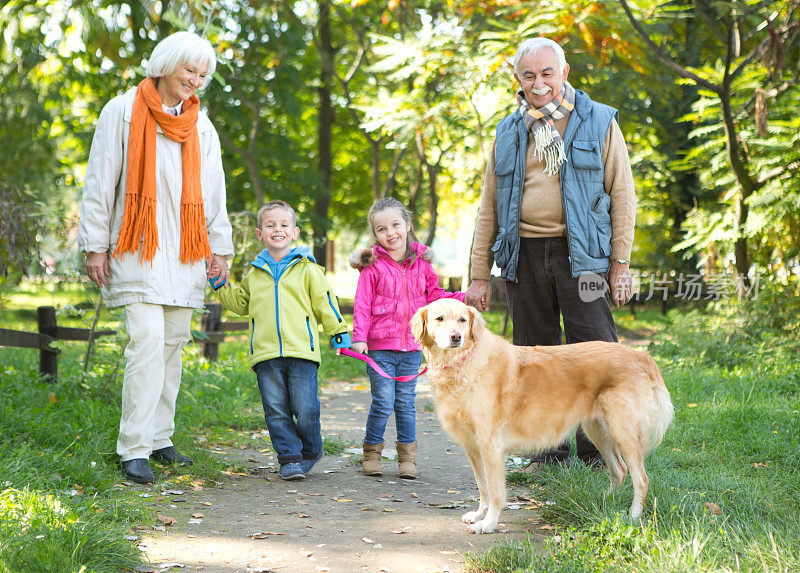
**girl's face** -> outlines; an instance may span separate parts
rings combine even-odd
[[[399,261],[404,258],[407,248],[407,236],[410,229],[410,223],[405,221],[400,210],[396,208],[388,208],[374,214],[372,218],[373,231],[380,245],[389,252],[393,259]]]

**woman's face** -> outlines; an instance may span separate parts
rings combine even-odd
[[[169,107],[173,107],[191,97],[204,84],[208,69],[207,64],[193,63],[187,63],[177,66],[173,72],[169,75],[159,78],[157,88],[162,100],[163,104]]]

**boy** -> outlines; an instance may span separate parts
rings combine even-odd
[[[302,480],[322,455],[322,444],[317,374],[320,359],[318,321],[326,334],[331,337],[334,348],[347,348],[351,345],[347,325],[339,311],[335,296],[321,269],[306,247],[292,247],[300,232],[293,207],[282,201],[270,201],[258,211],[257,238],[267,246],[253,261],[239,287],[217,285],[215,289],[224,307],[240,315],[248,315],[250,323],[250,365],[256,373],[268,431],[280,465],[280,477],[285,480]]]

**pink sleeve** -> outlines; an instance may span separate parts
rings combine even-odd
[[[361,270],[359,277],[354,301],[353,322],[353,329],[352,338],[354,342],[367,342],[367,337],[371,324],[371,306],[374,295],[374,273],[370,267]]]
[[[451,292],[444,289],[439,286],[439,278],[432,266],[425,260],[426,299],[428,303],[441,298],[447,298],[456,299],[464,303],[466,293],[461,291]]]

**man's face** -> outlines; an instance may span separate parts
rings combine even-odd
[[[518,67],[519,72],[514,75],[520,85],[526,99],[534,108],[539,108],[549,103],[560,92],[569,72],[569,65],[566,65],[563,71],[561,70],[554,50],[548,47],[544,47],[533,53],[527,53],[520,59]]]

